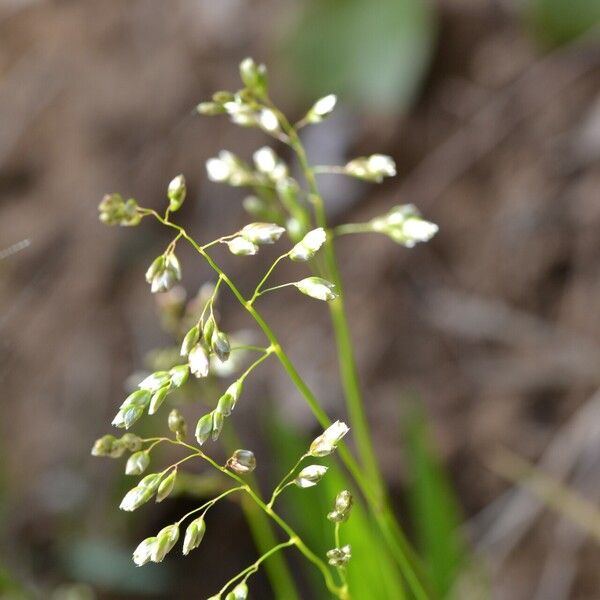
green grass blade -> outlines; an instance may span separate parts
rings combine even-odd
[[[407,458],[411,479],[409,493],[409,505],[418,545],[436,595],[441,598],[448,597],[462,568],[466,556],[464,543],[459,534],[459,528],[462,520],[458,504],[448,477],[441,464],[434,447],[425,415],[421,407],[415,403],[412,407],[406,423],[405,430],[407,445]]]

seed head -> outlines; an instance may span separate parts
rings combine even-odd
[[[334,285],[323,278],[313,276],[294,283],[298,290],[304,294],[318,300],[327,301],[333,301],[337,296]]]
[[[169,210],[173,212],[180,209],[185,199],[187,191],[185,178],[183,174],[178,174],[169,184],[167,194],[170,202],[169,205]]]
[[[381,183],[385,177],[396,176],[396,167],[392,158],[388,156],[380,154],[374,154],[367,157],[359,157],[347,163],[344,168],[345,174],[364,180]]]
[[[336,567],[342,567],[346,566],[351,558],[351,546],[348,544],[340,548],[335,548],[327,552],[327,556],[329,564]]]
[[[175,433],[178,439],[184,439],[187,433],[187,425],[185,419],[177,408],[173,408],[169,414],[168,419],[168,426],[171,432]]]
[[[277,241],[285,231],[285,228],[273,223],[253,223],[245,226],[240,232],[242,237],[254,244],[271,244]]]
[[[346,490],[342,490],[337,496],[335,501],[334,510],[327,515],[328,519],[334,522],[345,522],[349,517],[353,502],[352,494]]]
[[[253,471],[256,467],[256,459],[252,451],[240,449],[234,452],[227,462],[227,467],[239,474],[245,474]]]
[[[310,455],[316,457],[322,457],[333,453],[341,439],[348,433],[349,429],[346,424],[338,420],[330,426],[319,436],[313,441],[310,447],[309,452]]]
[[[162,562],[168,552],[173,548],[179,537],[179,528],[177,524],[173,524],[162,529],[156,536],[156,542],[152,545],[151,560],[154,562]]]
[[[186,555],[191,551],[199,546],[204,536],[206,529],[204,518],[201,516],[190,523],[186,530],[183,546],[183,554]]]
[[[326,241],[326,233],[324,229],[320,227],[309,232],[304,237],[304,238],[293,247],[289,254],[290,260],[301,262],[307,261],[311,259]]]
[[[212,413],[208,413],[202,417],[198,420],[195,432],[195,436],[197,441],[199,445],[203,445],[208,439],[212,432],[213,426],[213,417]]]
[[[227,242],[226,242],[231,253],[235,255],[247,256],[248,255],[255,255],[259,249],[258,245],[241,236],[238,236]]]
[[[143,473],[149,465],[150,461],[150,457],[148,452],[144,451],[139,451],[132,454],[129,458],[126,464],[126,468],[125,473],[128,475],[139,475]]]
[[[142,566],[146,564],[151,561],[151,557],[153,552],[154,545],[158,539],[155,537],[149,537],[142,541],[136,548],[133,553],[133,559],[134,563],[138,566]]]
[[[245,58],[240,64],[240,77],[243,83],[252,94],[259,98],[263,98],[266,96],[268,84],[267,81],[267,70],[264,64],[257,65],[252,58]]]
[[[137,202],[133,199],[128,199],[126,202],[121,195],[117,193],[112,193],[104,196],[98,207],[100,220],[104,223],[108,225],[135,226],[141,221],[142,216],[139,214]]]
[[[209,356],[202,342],[195,344],[195,346],[190,350],[188,358],[190,370],[197,378],[203,378],[208,376],[209,370]]]
[[[174,468],[168,476],[162,480],[158,488],[156,496],[156,501],[157,503],[161,502],[170,495],[174,487],[176,481],[177,473],[177,468]]]
[[[314,486],[320,481],[327,471],[328,467],[321,465],[310,465],[302,469],[294,481],[294,484],[301,488],[306,488]]]
[[[396,242],[410,248],[414,247],[417,243],[429,241],[438,231],[438,226],[422,218],[420,213],[414,205],[409,204],[393,207],[385,216],[375,218],[371,222],[374,231],[378,231],[387,235]]]
[[[317,100],[304,118],[304,121],[308,123],[319,123],[333,111],[337,102],[337,98],[335,94],[330,94]]]

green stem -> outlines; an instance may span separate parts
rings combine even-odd
[[[328,235],[324,249],[326,276],[336,285],[339,295],[337,299],[329,303],[338,350],[339,366],[346,399],[349,417],[359,456],[378,495],[384,495],[383,480],[370,436],[370,430],[364,409],[350,333],[345,313],[343,288],[332,239]],[[309,164],[304,147],[296,131],[292,127],[286,128],[290,143],[298,158],[310,191],[317,225],[327,230],[327,220],[323,201],[320,195],[315,176]]]
[[[371,482],[364,476],[360,467],[343,442],[338,447],[339,456],[355,480],[372,511],[383,536],[414,594],[418,600],[427,600],[428,596],[424,589],[416,572],[418,568],[417,560],[387,503],[382,501],[381,495],[373,493]],[[149,209],[143,209],[143,214],[151,214],[164,225],[183,232],[183,236],[204,258],[230,289],[236,298],[254,319],[269,341],[275,354],[291,380],[302,395],[321,426],[326,428],[332,423],[312,392],[306,384],[281,346],[274,333],[256,309],[246,300],[237,287],[195,240],[188,235],[183,228],[169,221],[165,221],[158,213]]]
[[[268,358],[268,356],[274,351],[269,347],[259,358],[246,369],[238,379],[239,381],[243,382],[250,373],[259,365]]]
[[[283,284],[267,288],[254,294],[251,300],[248,301],[249,304],[253,304],[256,299],[264,294],[281,289],[295,285],[295,282],[291,282]]]
[[[245,582],[253,573],[257,572],[261,564],[271,556],[281,550],[294,545],[294,540],[291,539],[286,542],[281,543],[273,547],[265,553],[251,565],[232,578],[223,586],[219,592],[219,595],[224,594],[228,587],[234,584],[239,579],[243,578]]]
[[[335,523],[334,534],[334,540],[335,548],[341,548],[340,533],[340,528],[341,524],[339,521]],[[337,571],[343,586],[347,586],[347,582],[345,570],[345,566],[337,567]]]
[[[249,301],[251,305],[261,293],[261,289],[265,283],[280,261],[287,257],[289,253],[285,253],[287,254],[282,255],[275,260],[257,286],[254,292],[252,297]]]
[[[277,497],[281,492],[286,485],[286,483],[296,470],[305,458],[307,458],[308,454],[304,454],[288,472],[277,485],[274,490],[267,506],[271,509]]]
[[[361,484],[362,476],[357,481],[370,506],[392,552],[416,598],[425,599],[429,596],[421,583],[423,576],[416,556],[400,527],[390,507],[383,479],[374,450],[369,427],[364,408],[350,332],[344,305],[344,293],[332,236],[327,236],[324,251],[326,277],[334,283],[339,293],[338,297],[329,304],[338,352],[339,365],[350,422],[359,455],[368,475],[368,481]],[[289,144],[296,154],[306,180],[310,193],[310,199],[314,206],[315,218],[317,225],[327,230],[327,221],[324,204],[318,188],[315,174],[309,164],[306,152],[296,130],[292,127],[283,114],[270,103],[276,112],[290,140]],[[340,445],[340,453],[344,459],[346,449]],[[365,487],[369,493],[365,495]],[[355,473],[349,468],[355,478]]]
[[[371,223],[367,222],[365,223],[356,223],[339,225],[333,229],[333,233],[337,236],[349,234],[364,233],[373,233],[373,227]]]
[[[331,174],[346,175],[347,173],[343,166],[329,165],[317,165],[312,167],[312,171],[316,174]]]
[[[252,345],[237,345],[231,348],[231,352],[240,351],[248,351],[259,352],[264,354],[268,352],[268,348],[260,346]]]
[[[228,495],[234,492],[244,490],[244,486],[239,486],[234,488],[230,488],[218,496],[209,501],[197,508],[187,513],[177,521],[177,525],[181,525],[181,524],[185,519],[194,514],[203,510],[207,511],[210,508],[217,502]]]

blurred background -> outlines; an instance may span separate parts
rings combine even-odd
[[[241,512],[229,504],[217,508],[202,548],[184,560],[171,558],[161,565],[135,569],[129,556],[137,543],[189,509],[210,484],[197,466],[197,480],[173,500],[128,515],[116,507],[128,486],[120,462],[91,458],[92,441],[106,433],[130,374],[148,368],[149,352],[173,343],[142,274],[168,242],[168,233],[149,223],[133,230],[101,227],[96,206],[105,192],[119,191],[146,206],[163,207],[167,182],[180,171],[188,178],[189,198],[178,218],[198,239],[208,241],[245,223],[242,192],[207,182],[203,163],[223,148],[247,158],[267,141],[261,133],[192,114],[195,105],[216,90],[238,88],[237,64],[247,55],[268,64],[273,97],[292,118],[300,118],[315,99],[332,91],[340,97],[334,117],[303,135],[313,164],[339,164],[355,156],[381,151],[397,160],[399,176],[377,187],[327,176],[319,177],[332,223],[361,221],[383,213],[396,204],[412,202],[441,229],[434,241],[408,251],[379,236],[347,236],[338,245],[368,415],[396,510],[431,569],[455,591],[457,576],[450,536],[459,536],[475,575],[456,597],[549,600],[600,599],[599,547],[600,451],[600,48],[595,42],[599,0],[252,0],[0,0],[0,482],[0,598],[64,600],[203,597],[257,556]],[[307,440],[316,433],[313,417],[274,363],[261,370],[233,418],[243,445],[256,451],[261,481],[269,484],[283,444]],[[291,293],[266,297],[260,306],[333,418],[345,418],[326,310]],[[220,253],[219,260],[247,290],[278,251],[247,259]],[[212,273],[183,249],[184,287],[192,297]],[[246,330],[252,326],[226,293],[220,303],[225,330]],[[291,562],[307,598],[317,598],[298,563]],[[272,598],[265,576],[257,575],[255,598]],[[524,458],[538,474],[523,484]]]

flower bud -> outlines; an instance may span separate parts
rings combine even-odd
[[[176,543],[179,537],[179,528],[177,524],[173,524],[162,529],[156,536],[156,541],[153,545],[151,555],[151,560],[154,562],[162,562],[166,555],[173,547]]]
[[[222,104],[233,101],[235,98],[234,94],[228,91],[218,91],[212,94],[212,100],[217,103]]]
[[[268,108],[263,108],[258,114],[257,122],[260,127],[265,131],[269,133],[273,133],[280,130],[280,125],[279,120],[275,112]]]
[[[156,537],[149,537],[142,541],[136,548],[133,553],[133,559],[134,563],[138,566],[142,566],[146,564],[151,561],[152,552],[157,539]]]
[[[142,217],[138,212],[138,207],[137,202],[133,199],[128,199],[126,202],[121,195],[117,193],[113,193],[104,196],[98,207],[100,220],[107,225],[136,226],[140,222]]]
[[[172,270],[165,269],[161,273],[156,275],[152,280],[151,285],[151,293],[161,293],[166,292],[173,288],[177,280],[175,275]]]
[[[253,155],[254,164],[259,172],[267,176],[273,181],[277,181],[287,176],[288,170],[286,165],[276,154],[270,147],[265,146],[257,150]]]
[[[333,453],[341,439],[348,433],[349,429],[347,425],[340,421],[336,421],[330,426],[319,436],[313,441],[310,447],[309,452],[310,455],[316,457],[322,457]]]
[[[277,241],[286,230],[282,227],[273,223],[252,223],[245,226],[240,232],[243,238],[255,244],[271,244]]]
[[[185,384],[188,378],[190,370],[189,365],[178,365],[170,369],[169,372],[171,385],[178,388]]]
[[[177,280],[181,280],[182,274],[181,267],[179,261],[174,253],[170,252],[166,257],[166,261],[165,266],[166,269],[171,271],[175,276]]]
[[[157,489],[162,479],[163,475],[162,473],[151,473],[144,477],[138,484],[138,486],[150,490],[154,493]]]
[[[199,445],[203,445],[207,440],[212,433],[213,425],[213,417],[212,413],[208,413],[202,417],[198,420],[195,432],[195,436],[197,441]]]
[[[385,216],[376,218],[370,221],[373,230],[388,235],[392,240],[409,248],[415,247],[416,243],[429,241],[438,231],[438,226],[422,218],[420,213],[414,205],[409,204],[393,207]]]
[[[326,241],[326,233],[324,229],[320,227],[307,233],[302,240],[293,247],[289,254],[290,259],[295,261],[302,262],[310,260]]]
[[[256,184],[257,180],[255,175],[248,165],[234,154],[226,150],[222,150],[217,157],[209,158],[206,163],[206,169],[209,180],[216,182],[226,183],[233,186],[243,186]],[[233,121],[239,124],[246,124],[240,122],[240,117],[248,114],[247,109],[235,102],[224,105],[232,110],[227,110],[231,115]],[[253,115],[249,124],[255,123]]]
[[[185,420],[178,409],[174,408],[169,414],[168,419],[168,426],[171,432],[175,433],[177,436],[177,438],[185,438],[187,431],[187,425]]]
[[[226,112],[221,103],[213,102],[202,102],[197,105],[196,109],[199,114],[207,116],[214,116],[222,114]]]
[[[252,58],[245,58],[240,64],[240,77],[243,83],[250,92],[261,99],[265,97],[267,93],[267,71],[264,64],[257,65]]]
[[[246,583],[244,582],[239,584],[227,595],[226,600],[247,600],[249,591]]]
[[[304,121],[308,123],[319,123],[333,111],[337,102],[337,98],[335,94],[330,94],[317,100],[304,118]]]
[[[210,314],[206,321],[202,327],[202,335],[207,343],[211,340],[215,331],[217,327],[215,319],[213,314]]]
[[[275,170],[279,161],[277,156],[273,150],[269,147],[265,146],[254,152],[253,157],[256,168],[262,173],[269,174]]]
[[[155,490],[149,487],[145,487],[138,485],[130,490],[123,498],[119,507],[122,510],[130,512],[135,510],[152,498]]]
[[[360,157],[351,161],[345,165],[344,170],[346,174],[364,180],[380,183],[384,177],[390,177],[396,175],[396,169],[395,164],[392,158],[388,156],[379,154],[375,154],[368,157]]]
[[[231,349],[229,341],[227,335],[224,333],[219,331],[215,331],[212,336],[211,346],[213,351],[221,361],[221,362],[225,362],[229,358]]]
[[[221,412],[225,416],[229,416],[235,407],[241,393],[243,386],[242,380],[237,380],[228,387],[226,391],[219,400],[217,407],[217,411]]]
[[[123,402],[120,407],[121,409],[125,409],[133,407],[138,407],[145,408],[149,402],[152,394],[150,390],[146,389],[138,389],[130,394]]]
[[[200,331],[198,325],[195,325],[187,332],[183,340],[180,353],[181,356],[187,356],[198,341],[200,336]]]
[[[335,501],[334,510],[327,515],[328,519],[334,522],[343,522],[347,520],[349,516],[353,503],[353,499],[352,494],[348,491],[343,489],[337,496]]]
[[[177,475],[177,468],[174,468],[171,472],[166,478],[162,480],[158,488],[156,498],[156,502],[161,502],[170,495],[174,487]]]
[[[310,465],[302,469],[294,481],[295,485],[301,488],[308,488],[314,486],[320,481],[327,471],[328,467],[320,465]]]
[[[169,386],[165,386],[158,390],[152,395],[148,410],[148,415],[154,415],[158,411],[160,407],[163,403],[167,396],[169,391]]]
[[[125,473],[128,475],[139,475],[143,473],[149,465],[150,461],[150,457],[148,451],[139,451],[132,454],[127,461],[126,466]]]
[[[161,274],[164,270],[165,264],[165,258],[162,254],[155,259],[147,270],[145,276],[147,283],[151,284],[153,280],[156,276]]]
[[[242,101],[238,101],[234,102],[228,103],[225,106],[227,111],[230,115],[232,122],[243,127],[253,127],[257,125],[257,114],[253,108]]]
[[[133,425],[142,415],[151,398],[152,393],[148,390],[137,390],[126,398],[112,422],[114,426],[127,429]]]
[[[250,255],[254,255],[258,252],[259,248],[256,244],[243,237],[239,236],[227,242],[226,242],[231,253],[235,255],[246,256]]]
[[[146,273],[146,280],[150,279],[151,289],[151,293],[156,293],[169,291],[173,287],[177,281],[181,280],[182,275],[180,263],[172,251],[162,257],[164,261],[161,267],[159,259],[155,260]],[[153,274],[151,278],[148,275]]]
[[[171,378],[169,372],[165,371],[156,371],[139,383],[138,386],[141,390],[147,390],[151,392],[154,392],[166,385],[169,386]]]
[[[256,459],[252,451],[240,449],[235,451],[226,463],[228,468],[241,475],[254,471],[256,467]]]
[[[131,452],[136,452],[142,448],[142,439],[138,436],[134,434],[130,433],[125,433],[120,439],[120,443],[124,445],[125,448]]]
[[[294,283],[298,290],[304,294],[316,299],[326,301],[333,301],[337,296],[334,285],[323,278],[313,276]]]
[[[115,427],[128,429],[140,419],[143,414],[144,408],[140,406],[130,406],[132,407],[124,408],[120,409],[115,417],[112,422]]]
[[[183,174],[179,174],[173,179],[171,181],[168,186],[167,195],[170,202],[169,205],[169,210],[173,212],[180,209],[185,199],[187,191],[185,178]]]
[[[211,158],[207,160],[206,165],[207,173],[209,180],[216,182],[224,182],[228,180],[232,172],[232,165],[226,161],[219,157],[220,158]]]
[[[329,564],[336,567],[342,567],[346,566],[351,558],[351,546],[348,544],[340,548],[335,548],[327,552],[327,556]]]
[[[183,546],[183,554],[186,555],[199,546],[204,536],[206,529],[206,525],[203,517],[201,516],[190,523],[186,530]]]
[[[96,440],[92,449],[91,454],[94,456],[112,456],[117,441],[115,437],[111,435],[106,435]],[[125,449],[123,446],[120,451],[120,455],[122,455]]]
[[[212,414],[212,440],[216,441],[220,435],[224,424],[224,415],[216,409]]]
[[[197,378],[203,378],[209,375],[209,359],[207,351],[202,343],[197,343],[191,350],[188,357],[190,370]]]

